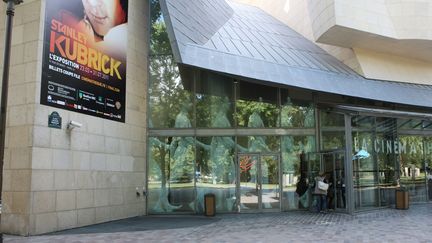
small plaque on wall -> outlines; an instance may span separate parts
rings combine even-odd
[[[51,113],[48,118],[48,126],[52,128],[54,128],[61,129],[62,125],[62,119],[58,113],[59,112],[53,112]]]

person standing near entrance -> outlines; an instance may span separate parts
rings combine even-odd
[[[315,177],[315,185],[314,194],[316,198],[316,206],[317,212],[326,212],[327,208],[327,192],[329,184],[327,184],[326,175],[325,177],[325,172],[321,171],[319,174],[319,176]]]

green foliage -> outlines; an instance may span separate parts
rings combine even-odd
[[[155,127],[174,127],[175,117],[180,111],[180,105],[186,102],[191,102],[191,97],[184,89],[182,84],[178,67],[174,60],[167,32],[165,23],[160,12],[159,1],[152,0],[151,5],[151,19],[152,23],[151,28],[151,52],[152,54],[150,60],[150,88],[149,86],[150,100],[151,118],[152,122]]]
[[[423,137],[421,136],[401,136],[400,138],[400,142],[404,143],[407,145],[407,149],[406,153],[401,154],[400,157],[401,168],[406,167],[410,167],[408,166],[413,165],[418,168],[423,168],[423,162],[424,158],[423,153]],[[416,146],[415,153],[412,152],[412,146]]]
[[[252,101],[238,100],[236,104],[237,108],[237,114],[235,114],[237,121],[238,126],[247,127],[250,115],[256,112],[260,115],[261,119],[263,120],[266,127],[275,127],[277,123],[278,115],[278,109],[276,105],[268,103]]]
[[[172,55],[172,50],[170,44],[169,38],[167,33],[165,21],[164,23],[162,19],[160,19],[153,23],[152,24],[152,28],[150,44],[150,48],[151,54],[152,56],[157,55]]]
[[[178,67],[173,58],[170,43],[166,29],[166,26],[160,11],[159,0],[151,0],[151,34],[150,47],[151,51],[149,68],[150,76],[149,92],[150,96],[150,114],[149,127],[174,127],[176,115],[181,111],[181,105],[185,102],[190,102],[191,98],[189,94],[185,91],[181,82],[180,75]],[[167,138],[162,141],[155,140],[150,149],[150,163],[151,165],[150,172],[160,178],[163,188],[170,177],[169,168],[171,163],[172,155],[169,150],[169,142]],[[189,152],[184,155],[189,165],[191,160]],[[176,171],[180,173],[178,168],[172,168]]]
[[[345,147],[345,136],[344,132],[322,132],[322,142],[323,150],[330,150],[341,149]]]
[[[159,0],[151,0],[150,4],[150,8],[151,20],[152,26],[161,16],[161,10],[159,2]]]
[[[333,113],[321,111],[320,115],[321,117],[321,126],[324,127],[343,127],[345,126],[344,119],[344,115]]]

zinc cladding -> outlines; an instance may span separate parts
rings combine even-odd
[[[237,3],[227,0],[160,0],[176,62],[200,68],[261,81],[348,96],[418,106],[431,107],[432,101],[432,86],[378,80],[366,79],[310,41],[262,10],[256,7]]]

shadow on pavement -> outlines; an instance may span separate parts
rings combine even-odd
[[[67,230],[51,233],[46,235],[83,234],[102,233],[130,232],[139,231],[156,230],[160,230],[182,228],[194,227],[201,226],[214,223],[221,219],[215,217],[211,218],[202,216],[192,216],[178,215],[174,216],[170,215],[171,216],[147,216],[137,217],[89,226]]]

